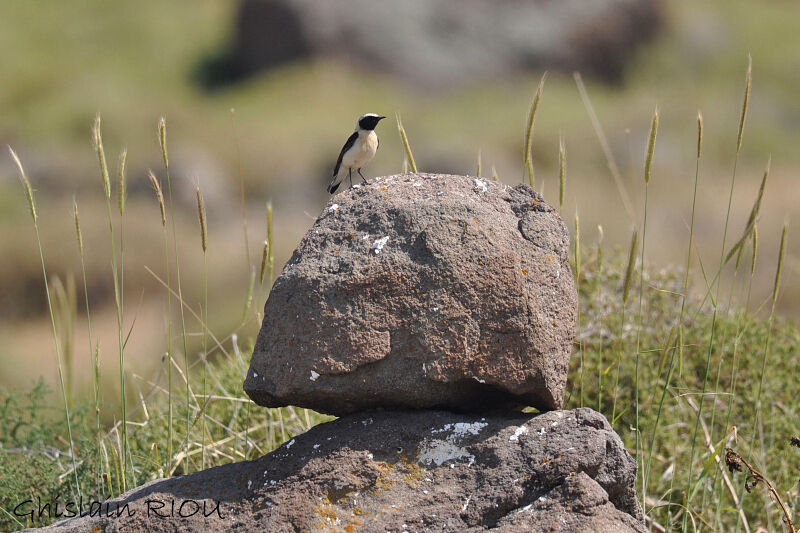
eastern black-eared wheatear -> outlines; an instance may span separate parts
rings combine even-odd
[[[379,140],[374,130],[380,120],[387,118],[373,113],[367,113],[359,118],[356,129],[343,146],[336,163],[330,184],[327,189],[330,194],[334,194],[344,179],[338,179],[339,170],[345,167],[348,171],[348,177],[352,188],[352,172],[355,168],[366,184],[366,180],[361,172],[361,168],[365,167],[373,158],[379,145]]]

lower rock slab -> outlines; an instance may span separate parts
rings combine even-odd
[[[181,477],[153,481],[106,503],[112,511],[128,504],[123,512],[70,518],[46,529],[55,532],[116,531],[268,531],[272,532],[319,531],[433,531],[474,532],[492,529],[503,532],[530,531],[566,531],[645,532],[635,493],[636,464],[602,415],[588,408],[539,414],[466,415],[442,411],[372,411],[351,415],[315,427],[257,460],[226,465]]]

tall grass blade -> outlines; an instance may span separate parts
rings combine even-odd
[[[566,151],[563,137],[559,137],[559,209],[563,211],[563,207],[565,198],[566,176]]]
[[[58,338],[52,302],[43,253],[34,197],[30,183],[19,158],[9,145],[9,152],[16,165],[25,191],[29,209],[32,219],[39,253],[42,276],[44,284],[56,355],[59,382],[61,390],[68,435],[71,460],[76,492],[80,498],[81,492],[78,476],[75,445],[72,432],[70,411],[64,378],[61,347]]]
[[[533,99],[528,113],[524,139],[523,165],[527,172],[528,178],[528,184],[532,189],[534,186],[534,172],[532,160],[532,144],[535,119],[541,98],[545,81],[547,77],[547,71],[542,76]],[[525,177],[523,172],[523,183]]]
[[[591,103],[580,73],[576,72],[573,75],[580,95],[591,121],[594,130],[605,156],[608,166],[624,207],[632,221],[635,217],[633,206],[626,190],[624,186],[622,177],[602,127]]]
[[[418,172],[416,164],[408,141],[407,135],[402,123],[399,113],[396,113],[396,120],[400,137],[405,150],[405,154],[411,169],[411,172],[415,174]]]

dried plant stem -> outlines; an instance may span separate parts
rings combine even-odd
[[[637,335],[635,357],[634,395],[635,399],[635,424],[637,464],[641,453],[640,401],[639,396],[640,390],[639,375],[641,348],[641,334],[643,318],[645,252],[648,205],[648,198],[649,184],[651,177],[652,165],[659,120],[658,108],[656,108],[652,119],[646,154],[644,178],[645,182],[645,189],[643,217],[640,274]],[[647,490],[644,474],[642,477],[642,493],[643,497],[642,504],[644,509]],[[644,473],[644,456],[639,471]]]
[[[565,198],[566,176],[566,151],[563,137],[559,137],[559,209],[563,211],[563,207]]]
[[[416,164],[409,144],[408,139],[399,114],[396,114],[396,120],[399,134],[401,138],[402,143],[404,147],[406,157],[411,169],[411,172],[416,174],[418,172]]]
[[[32,188],[20,160],[15,152],[9,147],[10,154],[16,165],[24,187],[33,224],[39,253],[42,276],[44,284],[56,355],[59,383],[61,390],[68,435],[71,460],[76,492],[80,498],[81,492],[78,478],[77,463],[75,456],[76,452],[72,433],[70,412],[63,373],[61,346],[57,334],[53,307],[47,275],[38,223],[38,218]]]
[[[197,206],[201,237],[201,246],[203,254],[203,308],[201,312],[201,327],[203,328],[202,341],[202,359],[205,363],[208,355],[207,347],[208,315],[208,279],[207,256],[207,225],[206,212],[202,194],[199,186],[196,186],[196,192]],[[205,402],[207,402],[207,365],[203,364],[202,396],[204,400],[204,404],[202,411],[201,446],[202,444],[201,466],[202,470],[206,468],[206,446],[207,418],[205,408]]]
[[[580,74],[576,72],[574,76],[578,90],[588,114],[603,151],[606,158],[607,164],[618,191],[624,207],[632,221],[635,217],[633,207],[623,183],[622,177],[617,165],[610,147],[587,93]]]
[[[121,422],[120,433],[119,437],[121,462],[120,480],[122,492],[127,491],[128,458],[127,447],[127,414],[124,349],[125,345],[123,336],[124,330],[124,315],[120,274],[120,269],[117,262],[111,202],[111,194],[108,170],[102,139],[100,115],[97,115],[93,129],[93,139],[105,191],[112,263],[112,271],[116,312],[119,361],[120,402]]]
[[[766,486],[769,493],[779,506],[783,515],[783,520],[787,527],[789,533],[798,533],[794,525],[791,512],[782,499],[779,493],[769,479],[754,467],[739,454],[729,447],[726,447],[726,452],[725,461],[731,473],[737,471],[742,472],[742,464],[747,469],[752,481],[746,481],[745,486],[748,492],[762,482]]]
[[[159,121],[158,128],[160,145],[164,163],[167,182],[169,210],[172,234],[173,238],[173,253],[175,257],[177,292],[179,300],[183,301],[181,281],[180,264],[178,249],[178,241],[175,220],[175,212],[173,200],[166,139],[166,120],[162,117]],[[185,469],[188,473],[188,453],[189,449],[191,417],[189,408],[190,402],[190,394],[187,340],[184,306],[180,304],[181,329],[183,346],[184,364],[184,370],[186,377],[186,427],[185,450]]]
[[[76,200],[73,196],[73,213],[79,254],[81,265],[81,270],[84,294],[84,301],[87,323],[90,366],[93,370],[92,375],[92,383],[94,398],[95,429],[94,434],[96,450],[95,472],[94,476],[96,481],[95,490],[96,495],[101,494],[99,485],[100,475],[97,469],[100,464],[101,453],[100,448],[101,435],[100,402],[100,396],[99,392],[100,382],[99,353],[99,342],[95,349],[93,342],[93,336],[86,270],[83,240],[80,224],[78,205]]]
[[[271,201],[267,203],[267,240],[269,247],[268,272],[270,285],[272,284],[274,273],[274,250],[273,227],[273,210]]]
[[[534,169],[532,161],[532,143],[534,131],[534,126],[536,114],[538,109],[547,75],[546,71],[542,77],[538,86],[530,107],[527,119],[524,141],[523,166],[524,166],[523,175],[523,183],[525,180],[525,173],[527,170],[528,184],[532,189],[534,186]]]
[[[168,472],[172,470],[174,431],[174,414],[172,390],[172,347],[171,343],[172,337],[172,318],[171,305],[172,297],[170,293],[171,273],[169,257],[168,236],[166,221],[166,208],[162,189],[159,182],[151,169],[148,175],[156,195],[159,206],[162,226],[163,248],[167,296],[167,320],[166,343],[167,383],[168,405],[168,431],[167,454],[165,471]]]

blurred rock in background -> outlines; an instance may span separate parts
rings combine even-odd
[[[391,0],[346,0],[338,2],[320,2],[313,0],[241,0],[233,40],[229,54],[206,66],[203,80],[210,86],[218,85],[293,61],[316,57],[335,59],[394,75],[409,84],[435,88],[449,87],[533,69],[577,70],[609,82],[620,81],[627,61],[640,45],[653,37],[661,25],[660,4],[655,0],[604,0],[589,2],[578,0],[519,0],[500,2],[489,0],[408,0],[401,5]]]

